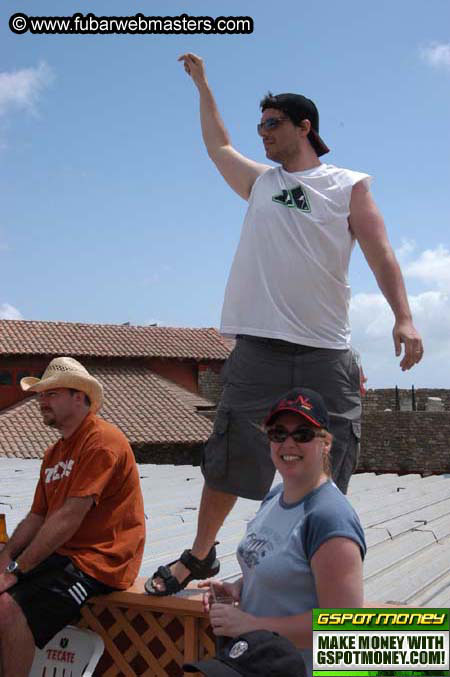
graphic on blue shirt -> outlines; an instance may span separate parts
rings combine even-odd
[[[261,559],[267,555],[273,553],[274,549],[274,544],[270,536],[271,530],[266,530],[267,536],[262,537],[262,533],[258,536],[253,532],[247,534],[245,541],[239,545],[238,552],[240,556],[249,568],[253,568],[259,564]]]

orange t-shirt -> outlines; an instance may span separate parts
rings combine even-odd
[[[133,453],[127,439],[118,428],[92,414],[88,414],[79,427],[69,438],[60,440],[47,450],[42,465],[31,512],[47,517],[62,507],[67,498],[93,496],[94,503],[74,535],[55,552],[69,557],[78,568],[101,582],[118,589],[125,589],[133,583],[138,574],[142,559],[145,540],[145,521],[143,501],[138,472]]]

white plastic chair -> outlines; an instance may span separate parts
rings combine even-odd
[[[72,626],[66,626],[52,638],[42,650],[36,648],[35,655],[29,677],[92,677],[95,668],[104,650],[104,643],[102,638],[97,634],[89,630],[77,628]]]

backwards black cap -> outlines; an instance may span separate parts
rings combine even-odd
[[[270,100],[275,101],[279,109],[286,113],[294,123],[298,123],[305,119],[311,120],[311,130],[308,135],[308,139],[316,152],[317,156],[325,155],[330,150],[319,135],[319,115],[317,107],[312,100],[307,98],[302,95],[291,93],[284,93],[276,95],[269,95],[262,103],[262,110],[271,107]]]

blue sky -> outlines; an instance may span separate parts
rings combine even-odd
[[[392,243],[402,265],[417,326],[424,336],[426,352],[422,365],[403,375],[391,342],[392,317],[358,248],[351,264],[353,344],[360,350],[371,387],[450,387],[450,200],[449,196],[450,44],[450,4],[445,0],[378,2],[263,3],[254,1],[132,2],[125,0],[41,0],[32,3],[16,0],[3,0],[0,15],[0,317],[83,322],[218,326],[225,284],[247,205],[227,187],[209,160],[200,140],[197,92],[176,58],[187,50],[204,57],[209,80],[236,148],[256,160],[267,161],[255,128],[259,118],[258,102],[266,92],[299,91],[316,100],[321,116],[321,134],[332,149],[326,161],[374,174],[373,194],[384,215]],[[10,15],[19,11],[36,16],[84,14],[109,15],[247,15],[254,18],[253,35],[14,35],[7,26]]]

